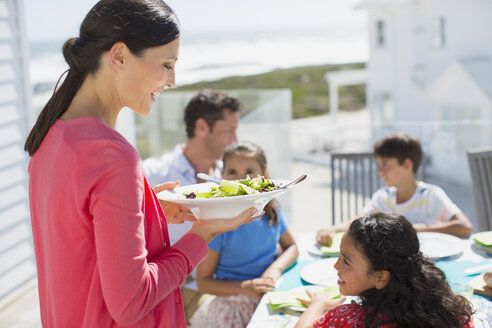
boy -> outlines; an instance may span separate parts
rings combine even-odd
[[[399,214],[405,216],[413,225],[416,231],[421,232],[429,232],[427,231],[446,233],[462,238],[470,237],[473,227],[469,220],[449,198],[440,187],[416,180],[415,176],[423,157],[423,153],[420,142],[415,138],[402,133],[391,135],[377,142],[374,146],[374,154],[378,167],[378,172],[383,180],[385,186],[374,193],[370,202],[358,217],[378,212],[383,212]],[[322,245],[330,245],[335,232],[345,231],[351,223],[346,222],[329,228],[320,229],[316,236],[317,242]]]

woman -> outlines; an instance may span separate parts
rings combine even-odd
[[[170,204],[164,204],[164,211],[143,174],[138,153],[114,128],[118,112],[125,106],[142,115],[148,115],[156,96],[166,87],[174,87],[174,68],[178,55],[180,26],[172,10],[161,0],[102,0],[93,7],[82,23],[79,38],[70,39],[63,45],[63,54],[70,68],[62,85],[55,92],[41,113],[26,142],[25,148],[31,156],[29,167],[30,203],[34,244],[37,265],[42,326],[53,327],[113,327],[124,326],[147,327],[186,327],[179,287],[194,268],[207,254],[207,242],[219,233],[237,228],[241,224],[252,221],[253,208],[230,220],[195,221],[189,233],[170,248],[166,222],[182,222],[190,219],[183,208]],[[175,184],[156,186],[156,191],[173,188]]]

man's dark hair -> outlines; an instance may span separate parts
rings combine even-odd
[[[228,110],[234,113],[241,111],[243,106],[237,98],[231,97],[221,91],[215,90],[202,90],[190,100],[185,110],[184,121],[186,126],[187,138],[193,138],[196,121],[201,118],[205,120],[212,131],[213,127],[217,121],[225,118],[225,111]]]
[[[403,133],[396,133],[398,134],[393,134],[377,142],[374,146],[374,155],[378,157],[395,158],[401,166],[407,158],[412,161],[414,174],[416,174],[420,165],[423,155],[423,151],[419,140],[416,138]]]

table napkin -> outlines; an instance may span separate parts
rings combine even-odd
[[[285,307],[303,307],[303,304],[296,298],[308,299],[309,297],[305,289],[295,289],[297,290],[283,291],[275,291],[267,293],[270,309],[273,311],[275,311]],[[339,289],[338,286],[329,286],[315,293],[325,293],[329,297],[333,299],[340,297]]]
[[[327,255],[338,254],[340,253],[340,245],[343,234],[343,232],[337,232],[334,236],[332,243],[330,246],[320,246],[320,250],[323,255]]]
[[[486,232],[480,233],[474,236],[473,239],[475,242],[483,246],[490,247],[492,246],[492,231],[490,231]]]

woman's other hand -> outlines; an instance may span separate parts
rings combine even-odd
[[[180,224],[186,221],[196,221],[196,219],[188,208],[182,205],[162,200],[159,200],[164,213],[168,224]],[[156,194],[162,191],[167,190],[172,190],[177,187],[180,183],[178,180],[173,182],[167,182],[163,184],[157,185],[153,188]]]
[[[244,224],[249,223],[263,215],[263,212],[257,215],[258,210],[255,208],[249,208],[234,218],[228,219],[216,219],[196,220],[193,225],[189,232],[194,233],[202,237],[207,243],[211,241],[215,236],[223,232],[236,230],[240,225]]]

